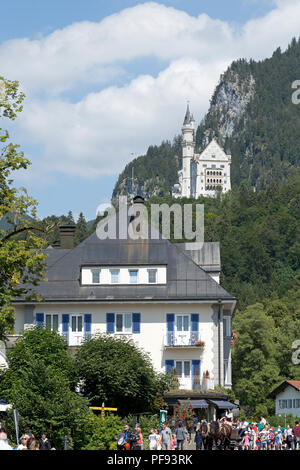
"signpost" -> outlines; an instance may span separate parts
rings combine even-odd
[[[117,408],[107,407],[105,407],[104,401],[101,407],[88,407],[92,410],[101,411],[101,419],[104,420],[105,415],[105,411],[117,411]]]
[[[167,421],[167,411],[165,410],[160,410],[160,428],[161,428],[163,423]]]

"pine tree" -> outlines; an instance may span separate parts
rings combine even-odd
[[[77,222],[74,236],[75,244],[76,245],[80,244],[88,235],[88,229],[86,220],[82,212],[80,212]]]

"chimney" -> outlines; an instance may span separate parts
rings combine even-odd
[[[60,240],[60,248],[63,249],[70,249],[74,248],[74,234],[76,226],[74,225],[61,225],[59,226]]]

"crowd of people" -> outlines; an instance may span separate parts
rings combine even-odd
[[[46,433],[42,433],[41,437],[40,439],[36,438],[29,428],[27,428],[24,434],[20,438],[17,447],[13,447],[9,444],[7,435],[4,429],[2,427],[0,430],[0,450],[55,450],[51,445]]]
[[[226,423],[236,430],[239,436],[240,449],[245,450],[300,450],[300,427],[298,421],[293,428],[288,423],[286,427],[269,425],[264,417],[261,417],[259,422],[249,422],[245,420],[231,420],[231,418],[223,417],[220,422]],[[202,450],[204,447],[202,440],[201,422],[196,417],[193,421],[193,429],[188,428],[184,422],[180,421],[171,429],[167,423],[163,423],[161,429],[151,428],[148,438],[149,450],[184,450],[186,445],[193,439],[197,450]],[[117,438],[117,445],[119,450],[144,450],[145,446],[144,438],[140,426],[134,430],[130,430],[129,426],[125,425],[123,432]]]
[[[287,423],[286,427],[276,426],[271,426],[262,415],[259,422],[249,422],[245,420],[233,422],[224,418],[226,423],[236,428],[242,439],[242,448],[245,450],[300,450],[300,428],[298,420],[293,428]]]

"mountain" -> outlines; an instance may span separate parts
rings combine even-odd
[[[219,82],[211,99],[209,110],[196,130],[196,151],[201,151],[214,136],[232,157],[231,179],[232,185],[244,183],[249,186],[258,189],[266,188],[271,181],[280,182],[287,180],[290,176],[300,172],[300,105],[292,104],[292,83],[300,78],[300,40],[293,39],[287,50],[283,52],[278,48],[270,58],[257,62],[253,60],[247,61],[243,59],[235,61],[220,78]],[[130,194],[138,188],[141,194],[149,199],[153,196],[170,194],[171,188],[177,180],[177,172],[181,167],[181,157],[180,139],[178,135],[172,143],[164,142],[159,146],[150,146],[146,155],[137,158],[128,164],[120,175],[113,191],[113,200],[120,194]],[[131,179],[133,166],[134,168],[134,188]]]

